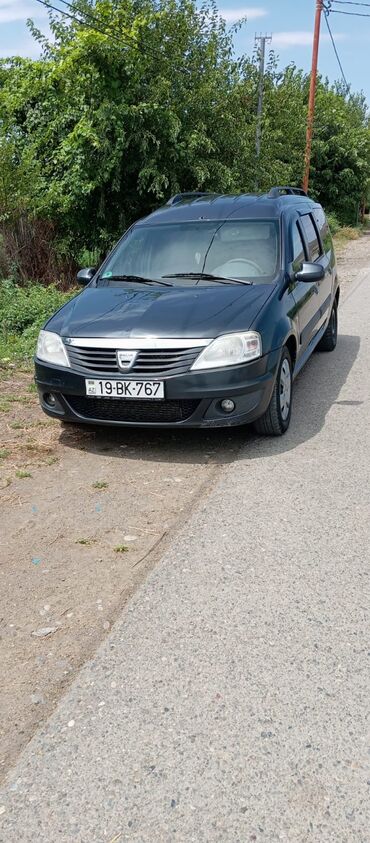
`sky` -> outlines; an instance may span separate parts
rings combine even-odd
[[[312,35],[316,0],[269,0],[251,5],[235,0],[218,0],[219,10],[230,26],[244,16],[246,21],[241,30],[235,37],[236,52],[249,54],[253,52],[255,33],[272,35],[271,46],[279,57],[280,66],[285,66],[292,61],[305,70],[309,70],[311,62]],[[354,91],[363,90],[370,105],[370,75],[366,70],[366,56],[370,46],[370,0],[363,0],[363,4],[357,5],[343,4],[333,0],[332,8],[337,10],[368,13],[369,17],[349,17],[345,15],[332,13],[329,19],[346,79]],[[0,0],[0,57],[7,57],[14,54],[35,57],[39,55],[39,46],[32,38],[27,29],[26,21],[29,16],[46,35],[48,31],[46,10],[35,0]],[[340,71],[323,18],[318,70],[331,81],[340,78]],[[54,5],[58,5],[58,0],[49,0]]]

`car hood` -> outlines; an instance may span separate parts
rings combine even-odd
[[[225,285],[181,287],[175,286],[168,288],[112,283],[108,286],[90,286],[60,309],[48,322],[46,328],[66,337],[99,337],[122,338],[152,336],[164,338],[210,338],[229,332],[249,329],[261,308],[274,289],[271,285],[242,286],[238,285]]]

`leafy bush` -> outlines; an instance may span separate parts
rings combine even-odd
[[[341,225],[339,221],[334,213],[328,213],[327,216],[328,221],[331,232],[333,236],[337,234],[341,227]]]
[[[15,359],[28,359],[32,357],[35,349],[38,333],[43,324],[55,311],[76,294],[76,290],[61,292],[54,284],[47,287],[37,284],[31,284],[26,287],[19,287],[11,281],[0,281],[0,362]]]

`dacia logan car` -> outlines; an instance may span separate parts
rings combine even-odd
[[[253,423],[260,434],[281,435],[288,429],[291,416],[293,381],[315,348],[328,352],[336,348],[339,287],[332,239],[323,209],[298,188],[278,187],[263,195],[178,194],[165,205],[129,228],[98,270],[90,267],[77,273],[84,290],[55,313],[40,332],[35,359],[35,377],[42,409],[50,416],[79,424],[205,428]]]

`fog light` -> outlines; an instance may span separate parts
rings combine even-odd
[[[235,403],[230,399],[225,399],[221,401],[221,407],[224,412],[229,413],[233,412],[235,408]]]
[[[49,393],[44,395],[44,400],[46,404],[51,407],[55,407],[56,403],[56,401],[55,396],[51,393]]]

